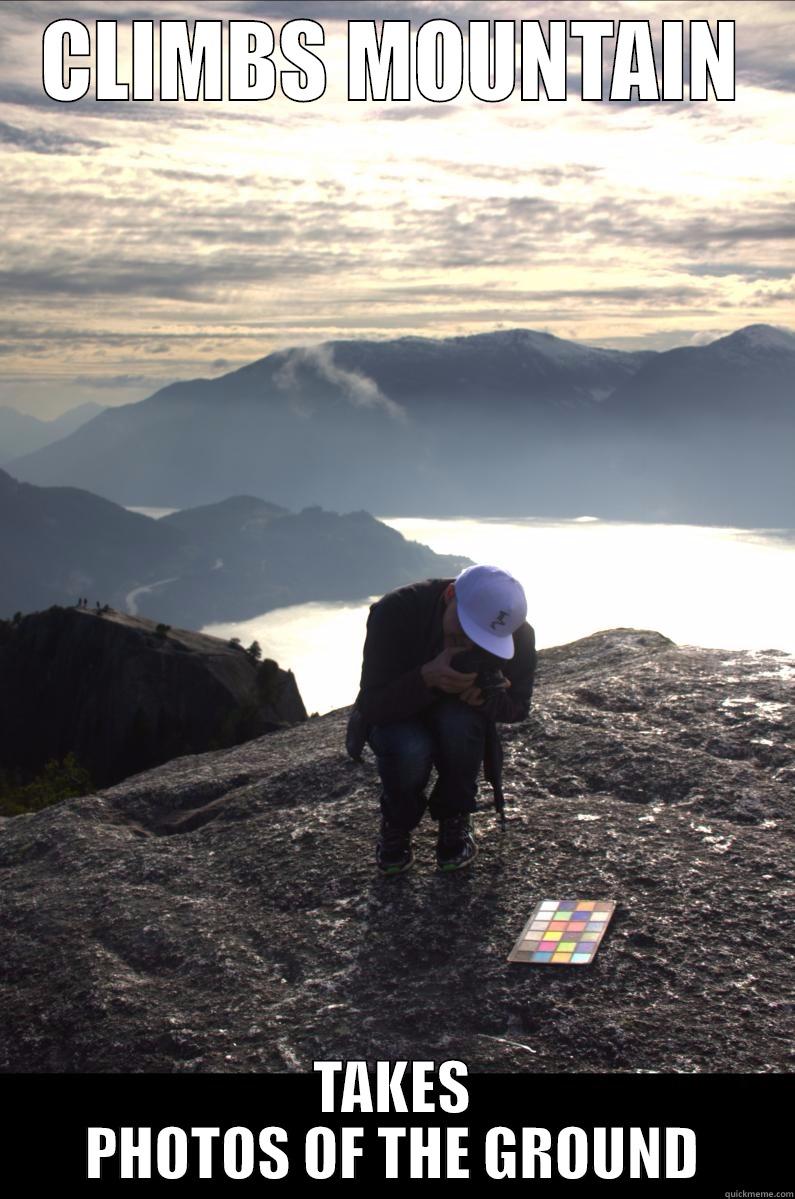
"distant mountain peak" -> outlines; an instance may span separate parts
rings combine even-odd
[[[254,511],[271,514],[281,514],[288,513],[289,509],[249,494],[236,494],[210,504],[183,509],[178,513],[174,513],[163,519],[170,519],[184,513],[190,513],[194,516],[199,514],[203,518],[212,513],[226,514],[233,513],[248,513]]]
[[[765,350],[786,350],[795,351],[795,334],[787,329],[762,323],[758,323],[744,327],[710,344],[714,346],[736,349]]]

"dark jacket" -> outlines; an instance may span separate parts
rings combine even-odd
[[[355,708],[366,726],[409,719],[437,700],[442,693],[425,685],[420,668],[442,651],[443,645],[444,592],[453,579],[432,579],[395,589],[371,606],[367,624],[360,689]],[[535,637],[532,627],[525,622],[514,635],[515,654],[500,667],[512,686],[491,697],[482,709],[488,718],[484,759],[484,774],[494,787],[496,803],[501,806],[502,749],[495,722],[515,722],[527,718],[531,701],[536,665]]]

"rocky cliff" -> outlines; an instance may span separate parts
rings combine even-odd
[[[73,753],[97,785],[106,785],[177,756],[232,745],[281,725],[306,720],[306,713],[292,673],[256,662],[242,649],[219,639],[107,610],[55,607],[0,625],[0,766],[27,777],[38,772],[47,761]]]
[[[470,870],[442,876],[433,868],[434,827],[420,826],[416,867],[399,879],[383,880],[372,869],[378,782],[370,753],[356,766],[342,752],[345,710],[225,751],[180,759],[113,787],[36,814],[6,820],[0,833],[4,917],[0,934],[0,1065],[15,1071],[287,1071],[311,1069],[313,1059],[464,1059],[473,1071],[769,1071],[792,1069],[791,933],[793,741],[794,658],[775,651],[748,653],[678,647],[656,633],[614,629],[541,654],[535,705],[527,723],[504,727],[508,829],[498,829],[484,789],[478,823],[480,855]],[[617,913],[592,966],[533,967],[505,961],[536,900],[563,894],[616,900]]]

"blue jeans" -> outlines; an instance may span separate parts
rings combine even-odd
[[[428,804],[431,815],[436,820],[474,811],[476,807],[477,782],[484,756],[486,719],[482,712],[457,698],[444,696],[410,720],[370,727],[368,741],[376,757],[382,786],[381,803],[382,815],[392,824],[407,831],[419,825],[426,806],[425,788],[433,765],[438,775]]]

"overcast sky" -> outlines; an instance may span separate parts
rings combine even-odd
[[[791,2],[713,3],[456,3],[444,2],[164,3],[6,2],[0,32],[0,121],[4,227],[0,321],[1,402],[46,418],[88,399],[116,405],[139,399],[176,378],[215,376],[286,346],[342,337],[445,336],[521,326],[616,348],[660,348],[707,340],[753,322],[795,327],[792,200],[795,56],[795,7]],[[466,90],[450,104],[347,102],[346,20],[408,16],[415,28],[427,19],[538,18],[649,19],[656,34],[660,19],[733,19],[737,26],[737,97],[734,102],[590,103],[578,99],[578,56],[571,49],[568,102],[477,102]],[[131,19],[260,18],[279,28],[294,16],[313,17],[324,25],[328,90],[320,100],[302,105],[278,96],[260,103],[96,102],[91,92],[80,102],[61,105],[43,93],[40,38],[50,20],[116,19],[123,41],[119,79],[130,80],[127,46]]]

